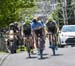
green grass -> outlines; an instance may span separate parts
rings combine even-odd
[[[23,44],[22,49],[19,48],[15,51],[18,53],[22,50],[26,51],[26,48]],[[0,51],[0,54],[4,54],[8,52]]]
[[[6,54],[6,52],[2,51],[0,51],[0,54]]]
[[[23,44],[22,49],[19,48],[15,51],[18,53],[22,50],[26,51],[26,48]]]

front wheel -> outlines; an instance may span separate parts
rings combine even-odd
[[[11,54],[16,53],[16,50],[10,50],[11,52]]]
[[[43,56],[43,50],[41,48],[40,53],[40,57],[42,60]]]
[[[26,47],[29,59],[31,57],[30,53],[31,47],[30,46],[30,42],[26,42]]]
[[[10,41],[9,39],[7,46],[8,52],[12,53],[10,54],[16,53],[16,43],[14,41]]]
[[[10,48],[11,54],[16,53],[16,48],[15,44],[11,43],[13,45],[10,45]]]
[[[44,46],[44,42],[42,38],[41,37],[38,41],[39,48],[40,58],[41,59],[43,59],[43,54]]]
[[[55,56],[55,48],[56,47],[52,48],[53,55]]]

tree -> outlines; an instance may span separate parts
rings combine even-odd
[[[75,22],[74,11],[74,7],[75,5],[72,5],[73,0],[67,0],[67,14],[68,18],[67,21],[68,19],[68,24],[75,24],[75,23],[74,20]]]
[[[75,24],[75,23],[74,20],[75,22],[74,11],[74,7],[73,6],[75,5],[72,5],[73,1],[71,0],[66,0],[66,3],[65,2],[65,0],[58,0],[56,8],[57,9],[52,12],[52,17],[58,22],[60,27],[64,24],[71,24]],[[65,4],[67,5],[65,7],[64,3]],[[66,13],[67,17],[65,15]],[[65,19],[64,20],[64,18],[65,18]],[[65,21],[65,22],[64,23],[64,21]],[[68,22],[69,23],[67,23],[67,22]]]
[[[63,23],[64,22],[64,19],[63,18],[65,18],[66,20],[65,20],[66,22],[69,22],[67,24],[74,24],[75,18],[74,18],[74,8],[72,4],[73,0],[58,0],[59,3],[61,4],[58,6],[60,8],[58,9],[58,14],[59,14],[58,16],[59,16],[60,19],[62,14],[62,18],[63,20],[61,20],[62,23],[65,24],[65,23]],[[65,14],[68,16],[64,17],[65,16]],[[65,12],[64,14],[62,13]],[[64,4],[66,4],[65,6]],[[66,3],[65,2],[66,1]],[[64,9],[62,10],[62,9]],[[64,3],[63,2],[64,2]],[[65,11],[66,10],[66,11]],[[63,15],[64,15],[64,16]]]
[[[12,22],[17,21],[19,16],[22,11],[23,10],[29,8],[31,8],[35,6],[34,1],[35,0],[0,0],[0,26],[4,26],[8,25]]]

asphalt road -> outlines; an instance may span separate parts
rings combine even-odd
[[[29,59],[27,56],[27,53],[25,52],[18,53],[16,54],[12,54],[8,56],[1,66],[75,66],[75,48],[73,47],[74,48],[69,47],[67,48],[62,48],[56,51],[57,55],[55,56],[52,55],[52,53],[51,49],[46,48],[44,52],[44,59],[40,60],[39,58],[38,60],[38,55],[36,54],[31,56],[33,57]],[[37,51],[34,52],[37,53]]]
[[[45,59],[40,60],[42,59],[39,59],[39,55],[38,57],[37,52],[36,48],[35,51],[34,49],[35,53],[36,54],[32,55],[32,58],[28,58],[27,53],[26,52],[22,52],[15,54],[10,54],[4,61],[0,66],[75,66],[75,47],[70,47],[60,48],[57,50],[56,51],[56,56],[54,56],[52,55],[52,51],[49,47],[48,49],[48,45],[46,42],[47,45],[44,51],[44,56],[43,54],[44,58]],[[47,42],[48,42],[48,41],[47,40]]]

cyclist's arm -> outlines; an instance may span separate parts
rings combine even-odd
[[[56,25],[56,30],[57,28],[56,32],[58,33],[59,32],[59,28],[57,24]]]

